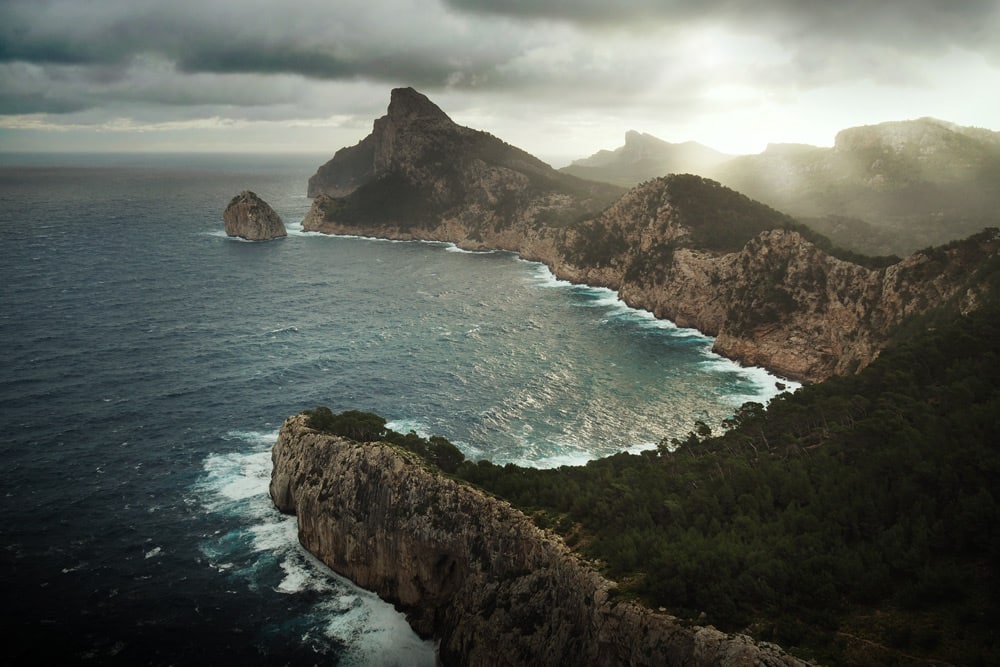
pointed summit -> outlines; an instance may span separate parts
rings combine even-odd
[[[390,120],[395,124],[403,124],[418,121],[444,121],[451,123],[451,119],[436,105],[427,97],[411,87],[392,89],[387,114]]]
[[[308,219],[311,229],[338,231],[377,224],[394,234],[402,230],[427,238],[440,237],[447,229],[463,228],[470,244],[485,244],[486,237],[540,221],[571,220],[601,209],[623,193],[620,187],[588,182],[560,173],[539,159],[485,132],[455,124],[436,104],[412,88],[392,89],[387,113],[374,121],[371,134],[353,147],[341,149],[309,181],[309,195],[318,198]]]

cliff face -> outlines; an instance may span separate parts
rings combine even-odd
[[[976,267],[997,256],[999,246],[996,234],[991,232],[935,254],[918,253],[890,267],[874,270],[831,257],[794,231],[774,230],[762,234],[736,253],[714,255],[690,249],[677,250],[661,284],[625,283],[621,291],[624,298],[641,303],[658,315],[717,336],[714,349],[725,356],[769,368],[776,373],[805,380],[822,380],[829,376],[856,372],[873,361],[905,318],[954,300],[958,312],[968,312],[976,307],[977,299],[988,287],[974,276]]]
[[[309,430],[301,415],[286,420],[274,449],[270,494],[279,510],[297,515],[300,542],[328,566],[404,609],[415,631],[440,639],[440,654],[444,664],[479,665],[711,665],[732,666],[801,664],[771,644],[758,644],[744,636],[726,635],[710,627],[686,627],[670,616],[615,599],[613,585],[582,563],[558,540],[543,533],[511,506],[428,470],[415,457],[383,443],[359,443]]]
[[[388,114],[375,122],[373,133],[362,144],[372,157],[368,180],[345,197],[318,194],[302,226],[313,231],[454,242],[465,249],[504,249],[547,264],[559,278],[616,289],[627,303],[717,337],[715,351],[739,361],[768,368],[796,380],[815,381],[861,369],[874,360],[904,317],[929,310],[955,298],[968,300],[958,308],[973,308],[979,286],[972,275],[977,264],[997,254],[997,239],[987,236],[934,256],[918,253],[886,269],[874,270],[833,257],[808,240],[805,229],[792,218],[713,181],[690,175],[675,175],[644,182],[595,212],[608,193],[553,170],[530,156],[486,134],[458,126],[421,94],[404,89],[394,91]]]
[[[269,240],[286,236],[287,232],[280,217],[271,206],[257,196],[253,191],[243,191],[232,199],[225,210],[223,215],[226,232],[228,236],[238,237],[250,240]]]
[[[569,220],[601,209],[624,191],[609,184],[590,182],[560,173],[531,155],[484,132],[456,125],[446,114],[423,95],[410,88],[393,89],[387,114],[374,122],[372,133],[355,147],[341,150],[310,179],[309,194],[317,198],[317,206],[303,224],[307,230],[334,231],[358,225],[370,226],[386,235],[429,234],[445,238],[461,228],[470,243],[482,242],[486,236],[554,220]]]

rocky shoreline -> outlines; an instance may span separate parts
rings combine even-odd
[[[581,665],[788,666],[805,664],[773,644],[759,643],[746,636],[725,634],[712,627],[690,626],[669,615],[617,597],[617,589],[553,536],[538,529],[526,516],[506,503],[433,471],[413,455],[386,443],[359,443],[309,429],[302,414],[286,419],[274,448],[270,495],[280,511],[297,516],[300,542],[329,567],[401,608],[417,633],[438,639],[440,658],[445,665]]]

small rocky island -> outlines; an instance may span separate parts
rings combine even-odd
[[[244,190],[232,199],[225,210],[223,216],[226,234],[232,237],[239,237],[247,240],[262,241],[285,237],[287,233],[282,220],[270,205],[253,192],[248,190]]]

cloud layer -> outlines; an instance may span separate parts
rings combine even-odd
[[[947,1],[787,0],[747,3],[730,0],[544,0],[540,1],[434,0],[248,2],[241,0],[94,0],[6,0],[0,3],[0,120],[45,113],[78,125],[125,117],[138,125],[220,117],[246,121],[299,121],[379,113],[392,86],[411,85],[483,119],[574,107],[595,122],[614,110],[640,119],[656,115],[675,120],[717,111],[718,104],[739,105],[746,112],[819,90],[861,85],[931,91],[943,61],[973,62],[977,77],[994,75],[1000,67],[1000,2],[980,0]]]

